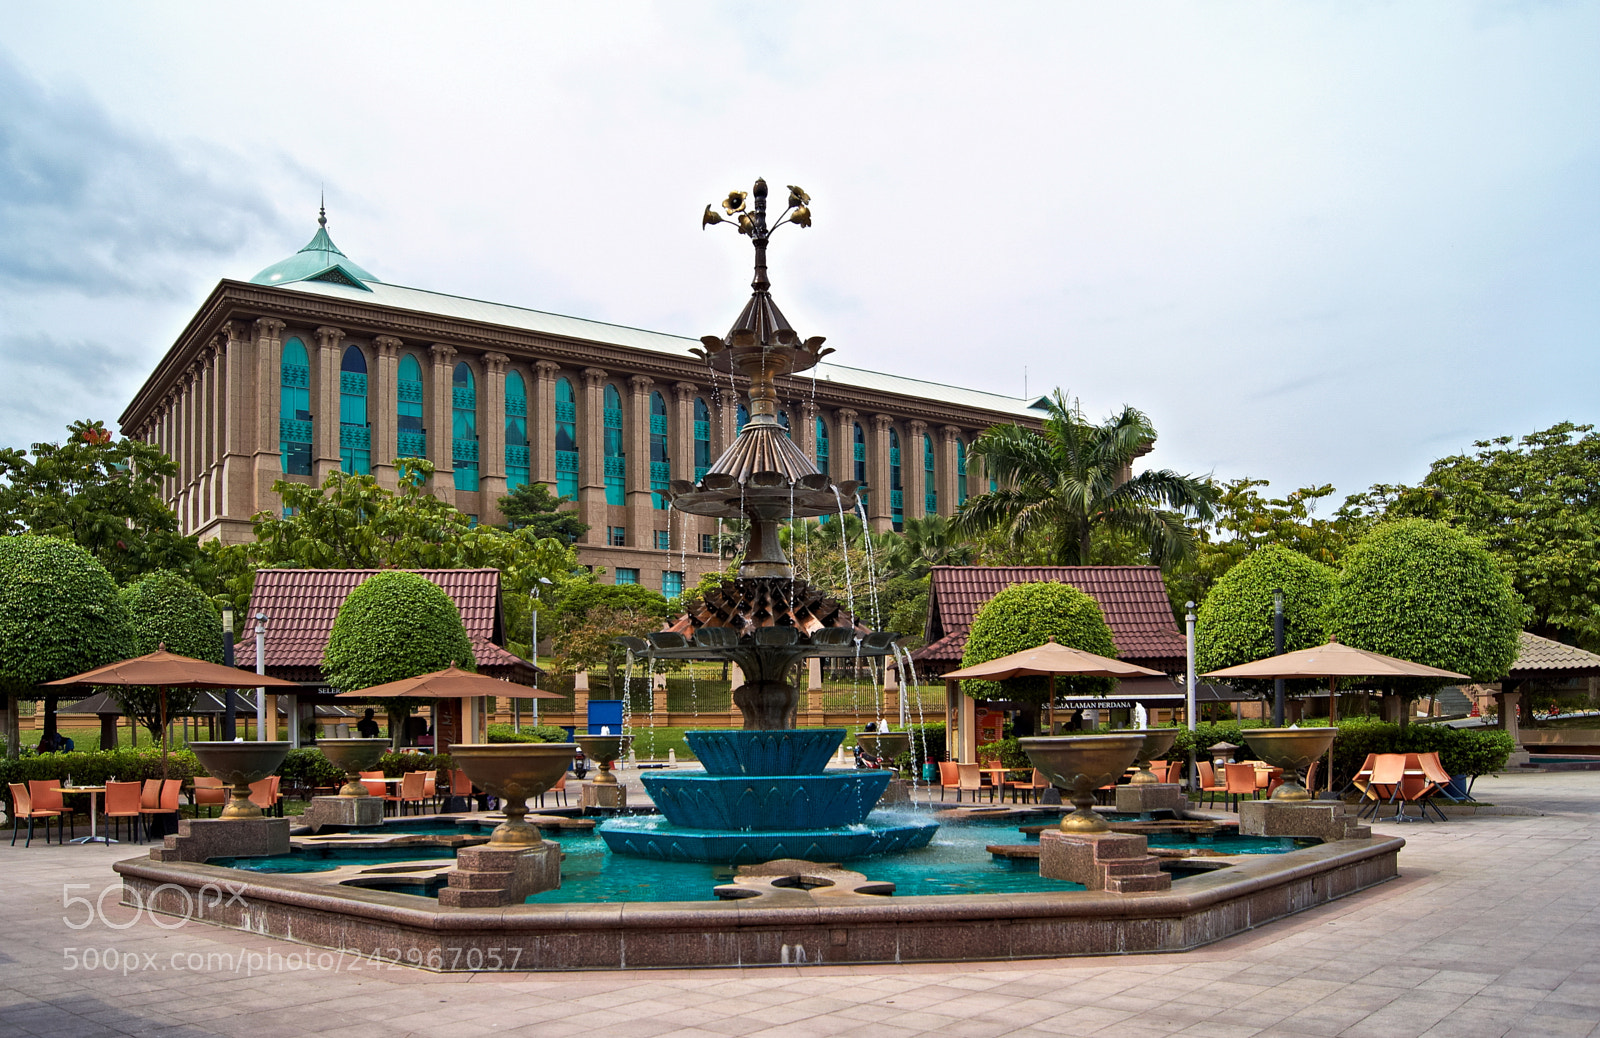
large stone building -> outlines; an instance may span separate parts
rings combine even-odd
[[[234,542],[251,538],[251,516],[283,507],[271,487],[279,479],[319,483],[334,470],[372,474],[389,489],[397,486],[397,459],[424,457],[436,465],[435,494],[483,522],[501,522],[497,500],[517,485],[534,481],[574,500],[590,531],[578,547],[582,562],[672,593],[716,566],[716,521],[670,511],[661,492],[670,479],[697,479],[732,439],[743,417],[743,378],[734,385],[691,353],[698,340],[383,283],[351,260],[328,237],[325,218],[307,246],[247,281],[221,280],[119,419],[124,434],[159,444],[180,466],[166,491],[185,531]],[[780,380],[782,420],[822,472],[869,483],[868,516],[878,530],[927,514],[950,514],[982,479],[965,454],[975,434],[998,422],[1038,426],[1037,402],[824,363],[812,372]]]

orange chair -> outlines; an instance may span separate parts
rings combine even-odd
[[[1442,796],[1453,801],[1457,799],[1451,796],[1447,789],[1454,780],[1443,767],[1437,750],[1416,755],[1418,764],[1431,786],[1426,796],[1424,814],[1427,806],[1432,806],[1441,820],[1448,820],[1442,811],[1434,801],[1435,797]]]
[[[382,781],[385,777],[383,771],[363,771],[358,774],[367,792],[367,795],[387,800],[388,788],[386,783]]]
[[[28,780],[28,786],[34,810],[52,811],[57,813],[57,829],[64,818],[72,829],[72,834],[75,838],[75,829],[74,814],[65,803],[63,795],[59,790],[61,782],[54,780]]]
[[[129,837],[138,840],[143,823],[143,816],[140,804],[141,785],[138,781],[127,782],[107,781],[104,797],[104,812],[106,819],[115,826],[114,835],[120,836],[121,819],[129,819]],[[217,781],[220,789],[220,780],[212,780]]]
[[[144,781],[141,793],[141,808],[155,808],[159,806],[161,787],[161,779],[148,779]]]
[[[1233,806],[1229,809],[1237,811],[1239,798],[1246,795],[1253,799],[1258,799],[1258,789],[1255,766],[1250,763],[1225,763],[1224,785],[1225,795],[1231,798]]]
[[[1316,783],[1321,759],[1312,762],[1307,771],[1304,786],[1311,794],[1315,795],[1316,791]]]
[[[567,774],[563,773],[560,779],[543,793],[539,794],[538,799],[540,808],[544,807],[544,799],[546,795],[557,796],[563,805],[568,804],[568,795],[566,790]]]
[[[404,815],[406,804],[411,803],[417,804],[417,813],[421,813],[424,798],[425,776],[424,772],[417,771],[403,773],[399,792],[394,798],[397,802],[399,814]]]
[[[938,765],[941,800],[945,800],[945,793],[948,789],[955,788],[958,793],[958,803],[960,799],[960,793],[958,765],[951,761],[939,761]]]
[[[1432,821],[1427,814],[1427,808],[1431,805],[1440,820],[1448,820],[1436,804],[1432,804],[1432,799],[1439,791],[1441,787],[1423,764],[1419,753],[1406,753],[1405,766],[1402,776],[1399,795],[1402,805],[1416,803],[1419,808],[1419,820]],[[1441,775],[1443,771],[1435,759],[1434,763]],[[1449,775],[1442,775],[1444,781],[1448,783]]]
[[[1258,791],[1270,797],[1283,782],[1283,768],[1277,767],[1257,766],[1255,779]]]
[[[49,824],[51,819],[57,820],[59,830],[59,812],[35,808],[27,785],[19,783],[10,783],[9,787],[12,797],[13,833],[11,844],[14,845],[20,821],[25,817],[28,821],[28,833],[25,847],[30,846],[35,818],[45,819],[45,839],[49,844]]]
[[[182,783],[182,779],[169,779],[158,782],[157,804],[153,807],[147,807],[141,806],[141,815],[150,816],[160,814],[177,814],[179,810],[179,804]],[[146,831],[151,831],[147,820]]]
[[[423,788],[423,798],[436,808],[437,790],[437,770],[427,770],[422,773],[424,777]]]
[[[277,814],[281,817],[281,797],[279,792],[280,776],[273,775],[251,784],[249,800],[268,814]]]
[[[1376,754],[1363,794],[1364,804],[1357,817],[1368,815],[1376,816],[1383,804],[1397,804],[1397,818],[1403,816],[1403,804],[1399,803],[1400,788],[1404,778],[1405,754]]]
[[[196,776],[192,782],[191,801],[197,812],[202,807],[221,807],[226,804],[228,797],[228,789],[221,780],[210,776]]]
[[[1205,761],[1198,761],[1197,766],[1201,783],[1200,792],[1203,796],[1209,796],[1209,802],[1214,806],[1216,795],[1220,793],[1226,795],[1228,791],[1226,784],[1217,782],[1215,777],[1213,763]]]
[[[959,804],[962,792],[973,792],[973,803],[985,788],[991,788],[984,785],[981,766],[976,763],[957,763],[958,781],[957,788]]]
[[[1364,799],[1371,780],[1373,770],[1378,754],[1370,752],[1362,765],[1351,779],[1351,786],[1359,791]],[[1307,789],[1313,788],[1308,777]]]
[[[1028,781],[1006,781],[1005,786],[1012,790],[1014,802],[1019,794],[1024,802],[1038,799],[1044,790],[1051,788],[1051,784],[1036,767]]]

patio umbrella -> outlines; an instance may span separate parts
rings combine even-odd
[[[108,665],[71,677],[45,683],[50,686],[84,685],[89,686],[150,686],[158,688],[162,729],[162,776],[166,779],[168,746],[167,731],[166,690],[173,687],[203,688],[277,687],[299,689],[299,683],[264,675],[249,674],[236,668],[170,653],[163,642],[156,652]]]
[[[1299,679],[1329,679],[1330,725],[1336,721],[1336,693],[1339,678],[1435,678],[1471,680],[1467,675],[1344,645],[1335,640],[1321,646],[1295,651],[1209,672],[1202,676],[1210,678]],[[1332,783],[1332,750],[1330,746],[1328,760],[1329,789]]]
[[[516,698],[564,698],[560,694],[515,684],[477,673],[461,670],[453,664],[444,669],[363,689],[337,693],[336,698],[378,699],[383,698],[468,699],[486,696],[510,695]],[[463,716],[468,705],[463,701]]]
[[[1084,677],[1163,677],[1162,672],[1059,644],[1052,637],[1044,644],[944,674],[944,680],[983,679],[997,681],[1023,677],[1045,676],[1049,682],[1049,723],[1053,729],[1053,706],[1055,695],[1055,680],[1057,676]]]

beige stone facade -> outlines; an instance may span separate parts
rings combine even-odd
[[[166,487],[184,530],[234,543],[250,539],[252,515],[282,509],[272,486],[278,479],[318,482],[339,468],[360,470],[349,451],[365,447],[371,472],[386,488],[396,486],[396,458],[424,450],[437,468],[434,493],[485,523],[502,522],[498,504],[521,461],[529,481],[571,491],[590,532],[578,547],[581,561],[660,589],[676,573],[688,585],[716,566],[716,521],[666,510],[651,490],[667,478],[691,480],[733,440],[743,390],[690,354],[694,340],[341,277],[273,285],[228,281],[219,283],[120,418],[123,433],[158,444],[178,462],[179,473]],[[899,517],[952,512],[962,495],[958,483],[964,448],[984,428],[1007,421],[1037,427],[1039,413],[1021,400],[825,364],[816,372],[782,381],[780,406],[803,450],[840,479],[863,474],[871,486],[869,518],[877,530],[895,525],[891,444],[899,443]],[[454,465],[466,455],[475,455],[477,489],[457,489]],[[506,386],[514,373],[525,391],[525,416],[508,415]],[[508,418],[525,417],[527,448],[507,443]],[[400,428],[401,406],[420,414],[421,438]],[[965,474],[969,494],[987,488],[975,462]],[[306,441],[295,456],[307,472],[286,474],[294,438]],[[465,396],[455,392],[459,364],[470,372],[472,387]],[[574,439],[574,451],[557,451],[561,425]],[[414,380],[402,385],[401,369],[420,371],[420,401]],[[354,362],[365,367],[364,385],[347,377]],[[284,365],[303,348],[307,363]],[[356,402],[355,422],[340,410]],[[466,413],[471,437],[458,436]],[[571,405],[557,401],[570,387]]]

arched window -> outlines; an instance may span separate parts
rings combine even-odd
[[[526,384],[519,372],[509,371],[505,377],[505,455],[506,489],[508,493],[518,487],[527,483],[530,475],[527,424],[527,403]]]
[[[459,362],[454,366],[452,382],[452,456],[455,489],[459,491],[475,491],[479,489],[479,448],[476,419],[475,384],[471,368],[466,362]]]
[[[829,440],[827,424],[820,416],[816,421],[816,464],[820,473],[824,475],[830,475],[829,464]]]
[[[863,428],[860,423],[854,423],[853,430],[853,478],[859,482],[865,483],[867,470],[866,459],[866,441]],[[860,491],[858,494],[864,510],[869,510],[868,495],[867,491]]]
[[[312,454],[313,422],[310,410],[309,365],[306,348],[299,338],[290,338],[283,346],[280,381],[280,448],[284,474],[310,475],[312,471]]]
[[[608,384],[604,391],[604,476],[606,500],[609,505],[624,505],[626,501],[626,480],[627,476],[626,459],[623,446],[623,415],[620,394],[613,385]]]
[[[968,499],[967,476],[966,447],[964,440],[958,438],[956,442],[957,456],[957,505],[964,505]]]
[[[709,408],[703,399],[697,397],[694,402],[694,480],[697,484],[705,475],[711,464],[711,440]]]
[[[924,514],[928,516],[938,515],[938,497],[935,466],[935,455],[932,436],[924,434]]]
[[[903,529],[904,517],[904,500],[902,474],[900,441],[897,431],[891,427],[889,433],[891,520],[894,530],[899,531]]]
[[[400,361],[397,380],[397,456],[401,458],[425,458],[427,454],[426,434],[423,423],[423,392],[422,369],[415,355],[407,354]]]
[[[355,474],[369,474],[371,459],[370,429],[367,414],[367,362],[359,346],[349,345],[344,352],[341,361],[340,386],[340,442],[341,466],[344,472]]]
[[[742,431],[749,420],[749,413],[747,407],[742,403],[738,403],[736,410],[736,432]]]
[[[579,449],[576,437],[576,397],[570,381],[564,377],[557,380],[555,390],[555,423],[557,496],[576,499],[578,493],[579,463]]]
[[[786,411],[780,409],[777,413],[777,419],[779,424],[788,436],[792,439],[792,432],[789,417]]]
[[[652,391],[650,401],[651,406],[650,427],[650,473],[653,507],[662,510],[666,510],[668,502],[666,495],[671,478],[671,466],[668,451],[668,417],[665,399],[660,392]]]

